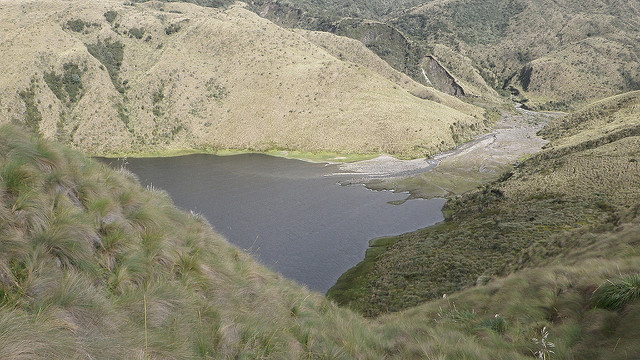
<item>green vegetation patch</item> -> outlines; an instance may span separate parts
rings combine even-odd
[[[358,301],[361,297],[367,295],[368,277],[368,273],[373,270],[373,266],[380,256],[384,254],[398,239],[391,237],[372,239],[369,243],[369,247],[366,251],[364,260],[359,263],[342,274],[335,285],[328,290],[327,297],[335,301],[340,304],[349,305],[353,309],[365,314],[374,315],[373,313],[369,313],[365,307],[361,307]]]
[[[58,75],[53,71],[44,73],[44,78],[45,82],[50,89],[60,101],[65,102],[76,103],[82,96],[83,85],[82,82],[82,76],[85,70],[80,68],[77,64],[69,63],[63,64],[63,75]]]
[[[106,40],[104,41],[98,40],[98,42],[94,44],[86,44],[89,53],[104,65],[110,76],[112,82],[115,87],[120,93],[124,93],[125,90],[119,77],[120,68],[124,57],[124,45],[119,41]]]
[[[63,69],[64,73],[62,81],[64,85],[65,90],[68,95],[71,102],[77,102],[81,96],[81,92],[83,88],[82,81],[82,75],[84,70],[80,69],[77,64],[69,63],[63,64]]]
[[[81,33],[88,24],[87,24],[81,19],[73,19],[67,21],[67,27],[73,31],[76,32]]]
[[[117,17],[118,13],[117,12],[113,10],[109,10],[103,14],[105,18],[108,23],[113,24],[113,23]]]
[[[379,154],[362,154],[346,153],[324,152],[309,152],[289,150],[270,150],[265,152],[266,154],[274,156],[296,159],[313,162],[329,162],[344,163],[360,161],[375,158]]]
[[[122,103],[118,103],[115,105],[117,112],[118,116],[125,126],[130,132],[134,132],[131,126],[131,117],[130,119],[128,108]]]
[[[45,72],[43,77],[45,82],[50,89],[59,100],[63,102],[67,100],[67,95],[64,90],[64,84],[61,76],[56,74],[53,70],[49,72]]]
[[[145,33],[145,29],[143,28],[137,28],[135,27],[128,30],[129,35],[137,39],[141,39],[143,38]]]
[[[525,7],[520,1],[510,1],[491,0],[485,1],[450,2],[444,5],[444,11],[453,15],[452,22],[453,27],[458,31],[461,39],[470,44],[483,44],[495,42],[505,36],[511,19],[523,11]]]
[[[26,109],[24,121],[26,127],[32,129],[34,132],[39,133],[39,127],[42,120],[42,115],[38,107],[38,103],[36,99],[36,91],[38,87],[35,78],[32,78],[29,87],[23,91],[17,92],[23,102]]]
[[[163,109],[161,104],[164,99],[164,85],[162,85],[157,91],[153,93],[152,98],[153,107],[152,112],[155,117],[160,117],[165,114],[164,113]]]

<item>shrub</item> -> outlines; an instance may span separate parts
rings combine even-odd
[[[25,90],[18,93],[18,94],[24,103],[26,109],[25,120],[25,125],[37,133],[39,132],[39,127],[42,120],[42,115],[37,106],[36,99],[35,100],[36,92],[36,85],[34,80],[32,80],[30,86]]]
[[[177,32],[181,29],[181,25],[176,23],[174,23],[165,28],[165,33],[166,35],[170,35]]]
[[[71,20],[67,21],[67,27],[73,31],[79,33],[83,31],[86,25],[83,20],[79,19],[73,19],[75,20]]]
[[[66,101],[66,95],[64,91],[64,87],[62,79],[62,76],[57,75],[54,71],[49,72],[45,72],[43,77],[44,77],[45,82],[50,89],[54,94],[60,101]]]
[[[96,44],[87,44],[87,49],[89,53],[103,64],[106,68],[114,85],[119,92],[123,93],[124,89],[119,79],[119,72],[124,56],[124,45],[119,41],[114,41],[108,40],[103,42],[99,40]]]
[[[117,12],[112,10],[110,10],[104,13],[105,20],[111,24],[114,22],[117,16]]]
[[[596,291],[593,296],[594,303],[596,307],[611,310],[619,310],[627,304],[639,298],[640,298],[640,274],[635,274],[622,277],[616,281],[609,281],[600,287]]]
[[[129,127],[130,123],[130,119],[129,115],[128,110],[122,103],[118,103],[116,106],[116,111],[117,109],[118,116],[130,132],[132,132],[131,128]]]
[[[83,87],[82,83],[81,78],[83,71],[75,64],[71,63],[67,63],[63,65],[64,74],[62,81],[64,85],[65,90],[69,96],[69,100],[72,102],[77,102],[80,96],[80,92]]]
[[[142,39],[143,35],[144,37],[145,29],[143,28],[130,28],[129,31],[130,36],[134,37],[137,39]]]
[[[44,78],[45,82],[50,89],[59,100],[64,102],[68,100],[73,103],[78,101],[81,96],[82,96],[81,91],[83,88],[81,78],[84,71],[77,65],[72,63],[67,63],[63,65],[63,75],[58,75],[53,71],[44,73]]]

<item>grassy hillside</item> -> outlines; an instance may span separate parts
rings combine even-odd
[[[345,274],[329,293],[332,298],[370,315],[403,309],[479,283],[483,283],[496,276],[504,276],[522,268],[555,262],[566,263],[570,257],[567,253],[580,253],[590,246],[594,248],[588,255],[599,258],[598,250],[602,249],[601,237],[616,239],[616,233],[623,230],[626,223],[637,223],[640,196],[638,154],[640,150],[640,92],[632,92],[595,103],[575,113],[559,119],[541,133],[551,141],[541,153],[532,156],[504,175],[499,181],[449,201],[444,208],[446,221],[438,225],[394,238],[374,241],[365,261]],[[628,241],[636,241],[639,237],[633,235]]]
[[[544,110],[562,110],[573,109],[589,102],[622,92],[640,89],[640,61],[638,57],[640,40],[639,8],[637,2],[592,0],[585,2],[559,2],[548,0],[481,1],[477,0],[440,0],[416,2],[408,1],[385,2],[382,12],[375,2],[346,3],[322,2],[252,1],[253,10],[281,25],[333,32],[362,41],[397,70],[404,72],[415,80],[423,83],[421,61],[424,56],[433,55],[460,81],[473,88],[470,92],[495,102],[494,89],[506,89],[517,95],[528,107]],[[361,7],[371,7],[369,12]]]
[[[401,87],[413,95],[423,99],[427,99],[441,104],[464,113],[474,116],[484,116],[484,111],[477,107],[463,101],[456,97],[441,92],[429,86],[424,85],[415,81],[405,74],[395,69],[369,49],[360,41],[342,36],[335,36],[330,33],[317,31],[297,30],[296,32],[302,34],[311,42],[327,51],[332,55],[342,60],[368,68]]]
[[[559,257],[556,246],[549,258],[537,267],[519,271],[509,276],[491,280],[484,286],[485,279],[479,279],[478,285],[411,309],[395,314],[381,316],[376,320],[383,324],[388,334],[404,333],[406,337],[422,331],[425,324],[429,324],[431,333],[459,341],[455,351],[450,351],[446,345],[423,347],[430,350],[423,358],[512,359],[524,358],[567,359],[633,359],[640,352],[638,337],[638,321],[640,317],[640,259],[638,255],[640,226],[637,212],[621,222],[614,230],[592,229],[554,237],[555,241],[563,241],[566,246]],[[467,342],[471,337],[481,345]],[[543,337],[547,346],[542,344]]]
[[[455,135],[464,140],[484,129],[482,110],[458,103],[455,109],[437,102],[451,104],[447,97],[435,91],[429,91],[433,96],[418,97],[362,61],[358,64],[337,58],[299,33],[275,25],[238,5],[222,9],[208,8],[189,4],[149,2],[128,5],[115,1],[45,1],[37,2],[19,1],[0,4],[0,10],[7,20],[1,26],[3,37],[1,59],[6,66],[0,77],[0,88],[5,96],[0,103],[0,121],[24,123],[48,138],[54,138],[94,154],[108,154],[192,149],[210,151],[221,149],[327,151],[338,153],[390,153],[407,157],[419,157],[453,146]]]
[[[419,358],[427,354],[456,354],[461,342],[485,358],[490,354],[482,345],[453,329],[445,334],[432,333],[429,325],[422,326],[422,331],[408,338],[401,320],[388,326],[368,320],[296,285],[254,262],[249,256],[226,242],[198,215],[177,210],[164,192],[152,188],[142,189],[133,175],[125,169],[110,170],[76,152],[32,136],[16,127],[0,126],[0,289],[0,355],[1,359],[156,359],[309,358],[328,359]]]
[[[584,2],[559,2],[542,0],[482,1],[472,0],[445,0],[429,2],[409,10],[397,12],[389,22],[409,35],[414,41],[432,46],[439,44],[451,48],[472,60],[474,66],[489,84],[497,88],[509,88],[519,93],[521,100],[527,100],[528,106],[540,109],[564,109],[621,92],[639,89],[640,60],[637,55],[640,44],[639,19],[640,9],[637,2],[592,0]]]

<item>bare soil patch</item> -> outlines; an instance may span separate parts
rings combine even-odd
[[[418,197],[423,198],[446,197],[463,193],[498,178],[510,165],[527,156],[540,150],[546,141],[535,134],[560,113],[542,113],[516,108],[516,113],[504,115],[496,124],[493,132],[481,136],[450,151],[444,152],[427,159],[400,160],[386,154],[370,160],[340,165],[341,173],[353,173],[353,178],[341,183],[344,185],[361,183],[374,190],[387,190],[409,192],[411,198]]]

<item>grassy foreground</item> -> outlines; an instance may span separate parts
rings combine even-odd
[[[257,264],[250,257],[221,238],[202,217],[175,209],[165,193],[152,188],[142,189],[133,175],[124,169],[114,171],[74,151],[34,137],[12,126],[2,126],[0,134],[0,359],[158,359],[305,358],[334,359],[395,357],[400,358],[422,357],[422,346],[431,343],[441,346],[450,340],[437,340],[426,334],[407,339],[403,331],[388,336],[381,326],[304,289]]]

